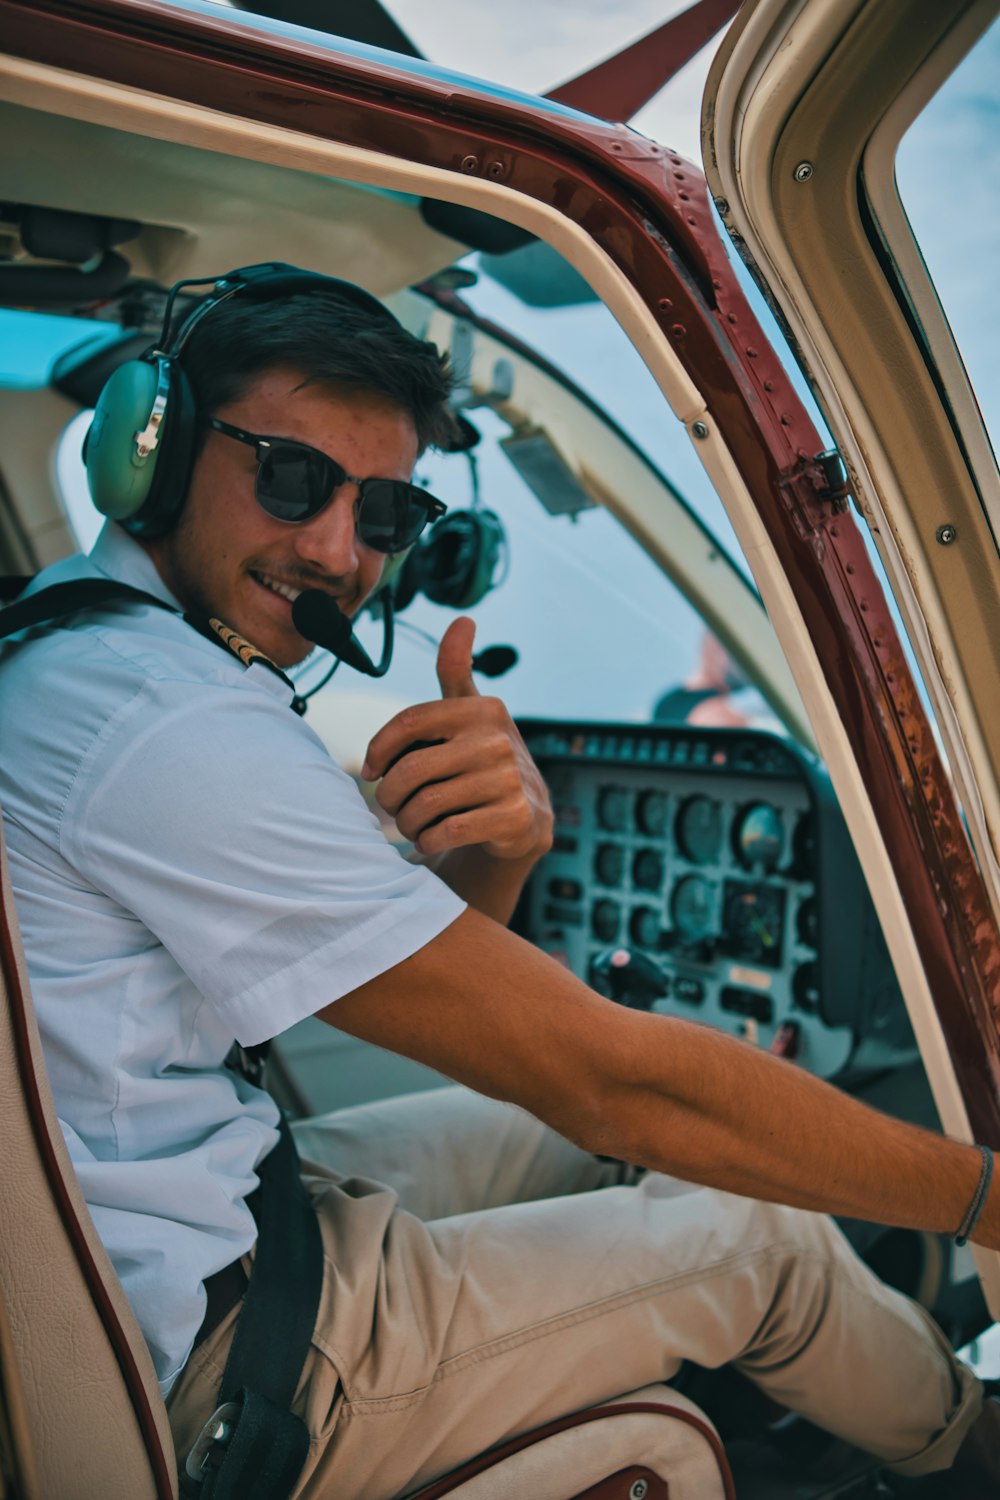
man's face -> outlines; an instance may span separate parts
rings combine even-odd
[[[358,486],[348,481],[316,517],[298,525],[272,519],[255,501],[254,486],[257,464],[253,448],[209,429],[195,466],[188,497],[178,525],[168,535],[144,543],[168,588],[189,611],[221,619],[282,667],[297,663],[312,647],[293,626],[291,601],[276,590],[275,585],[297,591],[319,588],[334,597],[343,611],[352,617],[379,582],[387,557],[360,541],[353,518]],[[239,399],[210,414],[251,433],[298,440],[329,455],[352,475],[409,480],[418,455],[417,433],[411,415],[379,395],[305,383],[300,371],[282,368],[262,373]]]

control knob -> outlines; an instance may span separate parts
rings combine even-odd
[[[668,983],[660,967],[646,955],[624,948],[609,948],[597,954],[591,963],[591,974],[599,981],[601,990],[613,1000],[630,1008],[648,1010],[656,1000],[665,997],[668,991]]]

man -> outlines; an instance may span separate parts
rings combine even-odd
[[[552,816],[542,782],[502,704],[478,695],[471,679],[472,622],[456,621],[439,650],[440,699],[401,712],[371,741],[364,772],[432,872],[401,861],[307,725],[289,711],[290,688],[260,661],[246,668],[173,613],[137,605],[99,608],[6,648],[0,672],[4,761],[0,778],[18,907],[56,1101],[86,1199],[151,1348],[182,1460],[213,1408],[241,1309],[206,1298],[253,1249],[257,1229],[247,1202],[277,1135],[269,1097],[223,1065],[232,1040],[255,1045],[308,1015],[424,1062],[468,1086],[306,1122],[297,1132],[326,1253],[323,1297],[295,1403],[313,1438],[297,1494],[379,1500],[411,1490],[512,1433],[676,1372],[682,1360],[736,1364],[771,1396],[912,1474],[963,1465],[996,1478],[996,1413],[923,1312],[870,1277],[818,1209],[955,1233],[976,1193],[983,1155],[876,1115],[791,1066],[695,1025],[615,1007],[504,929],[526,876],[550,843]],[[183,365],[199,420],[189,475],[166,530],[134,537],[110,522],[93,552],[42,577],[110,577],[226,625],[283,668],[307,654],[291,609],[298,592],[319,588],[352,617],[380,583],[387,557],[370,476],[405,485],[422,448],[445,431],[447,383],[438,353],[333,289],[263,302],[237,296],[214,307],[184,342]],[[1000,1248],[1000,1192],[989,1195],[973,1237]],[[616,1160],[652,1169],[638,1186]]]

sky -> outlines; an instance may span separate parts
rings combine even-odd
[[[616,53],[689,6],[690,0],[618,0],[611,6],[604,0],[575,0],[571,6],[556,0],[506,0],[501,4],[472,3],[468,0],[383,0],[388,9],[418,47],[437,63],[532,92],[545,93],[592,67],[596,62]],[[635,128],[694,159],[700,160],[698,119],[705,79],[715,47],[714,43],[705,48],[633,121]]]

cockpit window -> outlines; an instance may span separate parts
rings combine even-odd
[[[115,325],[85,319],[24,312],[3,307],[0,311],[0,387],[11,389],[33,389],[45,386],[58,359],[71,350],[87,345],[95,349],[101,344],[112,343],[120,334]]]
[[[994,22],[923,110],[900,143],[895,164],[901,199],[959,348],[995,452],[1000,435],[1000,376],[997,369],[996,350],[1000,332],[995,286],[1000,247],[1000,205],[995,188],[1000,178],[1000,104],[996,87],[1000,58],[1000,22]]]

